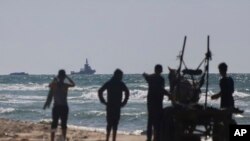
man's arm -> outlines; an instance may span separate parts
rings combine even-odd
[[[69,85],[68,83],[68,87],[74,87],[75,85],[74,81],[69,77],[66,75],[66,77],[70,83]]]
[[[150,75],[144,72],[144,73],[142,74],[144,78],[148,83],[149,76]]]
[[[211,98],[212,100],[217,99],[220,97],[221,97],[222,93],[224,93],[225,89],[225,85],[223,84],[225,84],[222,78],[219,83],[220,88],[220,92],[211,96]]]
[[[125,97],[121,105],[121,107],[123,107],[127,104],[129,97],[130,94],[128,89],[126,85],[124,83],[124,87]]]
[[[51,104],[53,96],[53,92],[52,88],[50,88],[48,93],[46,101],[43,107],[44,111],[46,108],[49,108]]]
[[[103,96],[103,92],[107,89],[106,86],[107,88],[107,83],[105,83],[98,91],[98,95],[99,99],[102,104],[107,105],[107,103]]]
[[[165,88],[165,81],[166,80],[162,79],[162,94],[168,96],[169,99],[171,99],[171,95],[170,94]]]
[[[163,94],[167,96],[168,96],[169,99],[171,99],[171,94],[165,89],[163,89]]]
[[[53,89],[55,89],[56,81],[57,83],[57,78],[52,79],[54,80],[49,84],[49,90],[46,101],[43,107],[44,111],[46,108],[49,108],[51,104],[53,97]]]
[[[216,94],[211,96],[211,98],[212,100],[217,99],[220,97],[221,97],[221,92],[220,92]]]

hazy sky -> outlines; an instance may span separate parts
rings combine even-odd
[[[52,74],[57,73],[58,69],[64,68],[68,73],[73,70],[78,72],[85,62],[85,58],[88,58],[91,66],[97,70],[97,73],[113,73],[115,68],[120,68],[126,73],[139,73],[146,72],[151,73],[155,64],[159,63],[164,66],[164,72],[167,72],[167,66],[177,67],[179,63],[176,57],[182,48],[184,36],[187,35],[186,51],[184,58],[188,67],[197,67],[200,62],[204,57],[206,51],[207,35],[210,35],[210,44],[213,55],[213,59],[211,62],[211,72],[217,72],[217,64],[225,60],[229,66],[229,72],[239,72],[250,73],[250,30],[250,0],[39,0],[0,0],[0,74],[9,74],[10,72],[23,71],[33,74]]]

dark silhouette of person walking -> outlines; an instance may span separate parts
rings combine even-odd
[[[75,85],[75,84],[72,79],[67,76],[65,70],[59,70],[57,77],[49,84],[50,90],[48,95],[47,100],[44,106],[44,109],[48,108],[50,105],[52,98],[54,99],[54,103],[52,111],[52,119],[51,130],[52,128],[51,135],[51,141],[54,141],[55,134],[58,124],[58,120],[60,119],[61,121],[62,135],[64,139],[65,140],[66,140],[67,126],[68,114],[69,110],[67,101],[68,89],[70,87],[74,87]],[[64,80],[67,79],[68,79],[69,83],[65,83]]]
[[[123,72],[119,69],[116,69],[111,79],[104,84],[98,91],[98,95],[101,103],[105,105],[106,105],[106,109],[107,117],[106,116],[107,122],[106,132],[107,131],[106,137],[106,141],[110,140],[109,139],[110,133],[112,129],[113,131],[113,141],[116,141],[116,135],[119,121],[120,117],[121,108],[125,106],[129,98],[129,91],[127,87],[123,81],[122,80],[123,76]],[[103,93],[106,89],[107,91],[107,100],[104,99],[103,94]],[[123,92],[125,92],[125,97],[123,101],[123,98]]]
[[[148,88],[147,103],[148,113],[147,132],[147,141],[151,141],[152,139],[152,129],[154,132],[154,141],[159,141],[160,135],[160,125],[163,109],[163,99],[164,95],[168,95],[169,97],[169,93],[165,90],[165,81],[161,74],[163,70],[161,65],[157,64],[155,67],[155,71],[154,73],[149,75],[150,74],[143,73],[143,76],[147,82],[149,87]]]

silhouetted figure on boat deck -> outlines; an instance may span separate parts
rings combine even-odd
[[[219,68],[219,72],[222,77],[219,84],[220,86],[220,92],[216,94],[211,96],[211,99],[217,99],[220,97],[221,97],[221,101],[220,106],[222,109],[226,109],[233,110],[234,108],[234,100],[233,96],[234,90],[234,83],[233,79],[229,76],[227,76],[227,64],[223,62],[224,63],[220,63],[218,67]],[[224,121],[223,124],[225,128],[222,133],[224,133],[225,139],[227,141],[229,140],[229,124],[236,124],[236,121],[232,118],[232,114],[230,114],[227,116],[228,118],[225,123]],[[217,126],[219,125],[214,125]],[[220,131],[215,131],[218,132]]]
[[[229,76],[227,76],[227,67],[226,63],[222,63],[218,66],[220,74],[223,77],[220,80],[220,92],[216,94],[211,97],[212,99],[216,99],[220,97],[221,97],[221,101],[220,106],[222,108],[234,108],[234,101],[233,97],[234,89],[234,83],[233,79]]]
[[[58,121],[60,118],[61,122],[62,134],[64,139],[66,139],[67,128],[68,112],[69,110],[67,101],[68,89],[70,87],[74,87],[75,85],[75,84],[66,74],[65,70],[59,70],[58,75],[50,84],[49,86],[50,88],[48,96],[45,104],[43,108],[44,109],[48,108],[49,107],[52,100],[54,97],[54,103],[52,111],[52,119],[51,130],[52,128],[51,135],[51,141],[54,141],[55,133],[58,125]],[[68,79],[69,83],[65,83],[64,80],[67,79]]]
[[[151,141],[152,139],[152,129],[154,132],[154,141],[159,141],[160,135],[160,127],[163,109],[163,99],[164,95],[168,95],[169,97],[169,93],[165,90],[165,81],[163,77],[161,76],[162,70],[163,70],[161,65],[157,64],[155,67],[155,73],[150,75],[143,73],[143,76],[147,82],[149,87],[148,89],[147,102],[148,113],[147,132],[147,141]]]
[[[110,133],[112,129],[113,131],[113,141],[117,140],[116,139],[116,135],[119,121],[120,117],[121,108],[125,106],[129,98],[129,91],[127,87],[122,80],[123,76],[123,72],[119,69],[116,69],[112,78],[103,85],[98,91],[98,95],[101,103],[105,105],[106,105],[107,119],[107,126],[106,128],[107,132],[106,137],[106,141],[110,140],[109,139]],[[103,93],[106,89],[107,91],[107,100],[104,99],[103,94]],[[125,97],[123,100],[123,92],[125,92]]]

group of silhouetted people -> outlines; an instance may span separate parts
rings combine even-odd
[[[129,90],[125,84],[122,80],[123,76],[123,72],[119,69],[116,69],[111,79],[106,82],[98,91],[98,95],[100,102],[106,106],[106,115],[107,125],[106,130],[107,132],[106,137],[106,141],[108,141],[110,136],[111,131],[113,131],[113,141],[117,140],[116,139],[116,135],[121,113],[121,108],[125,106],[127,103],[130,95]],[[153,74],[149,74],[143,73],[144,78],[148,84],[147,105],[148,112],[147,133],[147,141],[151,141],[153,135],[155,141],[160,141],[160,129],[163,111],[163,101],[164,95],[170,96],[170,94],[165,88],[165,81],[161,74],[163,70],[162,65],[156,64]],[[54,141],[55,131],[58,125],[58,120],[61,120],[62,135],[66,140],[67,126],[68,112],[69,110],[67,101],[68,89],[70,87],[74,87],[75,83],[67,76],[65,70],[59,70],[57,77],[49,84],[50,90],[45,104],[44,109],[50,106],[52,99],[54,99],[54,102],[52,112],[51,137],[51,141]],[[232,78],[227,75],[227,67],[226,63],[221,63],[218,68],[220,73],[222,77],[220,81],[220,92],[212,96],[211,98],[214,99],[221,97],[221,108],[233,108],[234,106],[233,94],[234,90],[234,83]],[[104,91],[107,91],[107,98],[105,99],[103,95]],[[65,79],[68,79],[69,83],[64,82]]]

